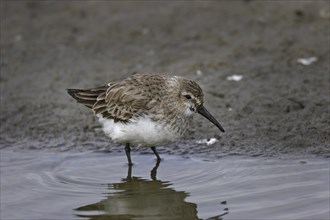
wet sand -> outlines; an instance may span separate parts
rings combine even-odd
[[[140,1],[135,2],[47,1],[1,1],[1,71],[0,84],[1,104],[0,115],[1,149],[40,149],[50,151],[123,151],[122,147],[112,143],[103,133],[89,109],[76,104],[66,93],[65,89],[96,86],[126,77],[135,72],[152,72],[183,76],[196,80],[204,89],[206,106],[225,128],[226,133],[222,134],[204,118],[198,116],[186,139],[159,148],[160,153],[181,155],[192,154],[203,154],[216,157],[232,154],[256,156],[311,156],[330,157],[329,98],[329,1],[245,1],[223,2],[208,1],[188,3],[181,1],[160,2]],[[309,65],[299,64],[297,58],[317,57],[317,61]],[[199,140],[214,137],[220,140],[213,145],[197,144]],[[227,76],[242,75],[241,81],[228,81]],[[150,149],[141,149],[142,153]]]

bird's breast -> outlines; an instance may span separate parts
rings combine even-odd
[[[107,136],[109,136],[114,142],[123,143],[123,144],[128,143],[135,145],[148,147],[166,143],[171,142],[181,137],[185,132],[187,125],[184,123],[170,123],[163,120],[151,120],[148,116],[144,115],[132,119],[128,122],[124,123],[120,122],[115,123],[113,119],[107,119],[100,117],[99,118],[100,123],[103,125],[103,130]]]

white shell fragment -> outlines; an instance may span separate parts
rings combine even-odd
[[[196,74],[199,76],[202,76],[203,74],[204,73],[200,70],[196,70]]]
[[[228,75],[227,80],[232,81],[239,81],[244,77],[241,75],[231,75],[233,76],[229,76]]]
[[[310,65],[315,62],[317,61],[317,57],[308,57],[306,58],[301,58],[297,59],[297,62],[303,65]]]
[[[209,146],[214,144],[215,143],[219,141],[215,138],[210,138],[212,139],[204,139],[196,141],[197,144],[205,144]]]

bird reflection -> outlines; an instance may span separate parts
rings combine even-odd
[[[170,219],[195,220],[199,219],[197,215],[197,204],[185,201],[189,194],[183,191],[177,191],[169,186],[173,185],[168,181],[157,180],[157,170],[160,164],[158,160],[150,173],[151,180],[141,178],[132,176],[132,166],[128,166],[128,172],[127,177],[122,179],[120,183],[111,183],[107,185],[109,191],[106,196],[106,198],[98,202],[76,208],[77,213],[76,216],[92,220],[102,220],[109,219],[113,220],[148,219]],[[216,219],[221,220],[223,215],[219,215],[208,219]]]

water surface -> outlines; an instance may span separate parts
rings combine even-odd
[[[42,153],[37,151],[23,152],[1,151],[1,219],[142,219],[287,219],[329,219],[329,161],[325,159],[283,160],[259,158],[233,157],[227,157],[216,160],[209,160],[201,158],[185,158],[166,155],[162,155],[164,160],[158,165],[152,155],[133,155],[134,166],[130,169],[126,164],[126,156],[106,153]]]

